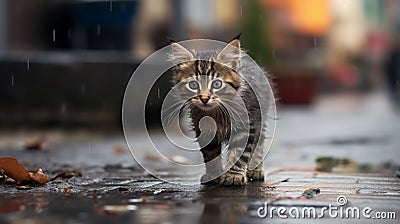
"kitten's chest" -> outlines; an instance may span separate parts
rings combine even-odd
[[[200,136],[201,133],[206,135],[210,134],[215,135],[215,139],[219,142],[225,142],[229,137],[231,129],[231,125],[229,117],[224,113],[220,113],[217,111],[212,111],[206,112],[194,109],[191,112],[190,116],[192,120],[193,128],[196,133],[196,137]]]

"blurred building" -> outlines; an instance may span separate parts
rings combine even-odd
[[[98,115],[97,121],[108,120],[119,124],[120,108],[125,86],[136,66],[147,56],[158,49],[169,44],[168,38],[179,40],[194,38],[208,38],[227,41],[242,31],[242,45],[251,56],[273,73],[281,103],[296,104],[311,104],[318,94],[342,91],[368,91],[384,85],[383,66],[389,51],[400,38],[400,2],[396,0],[190,0],[38,0],[33,1],[19,0],[0,0],[0,101],[0,120],[12,123],[20,121],[27,123],[38,120],[53,124],[63,120],[67,123],[81,123],[93,119]]]

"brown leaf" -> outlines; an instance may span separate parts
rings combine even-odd
[[[80,177],[82,176],[82,172],[78,170],[65,170],[67,171],[58,174],[50,180],[54,180],[58,178],[67,179],[74,177]]]
[[[25,141],[23,145],[23,146],[25,149],[34,150],[48,151],[49,149],[48,144],[46,142],[45,138],[41,137],[39,138],[33,139]]]
[[[39,168],[36,173],[30,172],[28,172],[32,180],[40,184],[44,184],[50,181],[49,175],[48,177],[46,174],[44,174],[42,169],[40,168]]]
[[[150,153],[145,153],[144,156],[147,160],[156,161],[161,161],[162,158],[160,158],[162,157],[156,154]]]
[[[21,184],[23,182],[27,182],[32,180],[29,174],[25,169],[25,168],[18,163],[16,159],[7,157],[4,158],[0,158],[0,169],[2,169],[4,170],[6,175],[11,178],[18,182],[17,183],[17,184]]]
[[[121,145],[115,145],[113,148],[114,153],[117,154],[126,154],[128,151],[129,150],[125,147]]]

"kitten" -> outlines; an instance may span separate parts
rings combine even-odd
[[[245,67],[241,60],[240,35],[231,40],[222,50],[214,52],[197,52],[187,49],[176,42],[172,42],[172,59],[176,64],[174,68],[173,82],[177,87],[175,97],[186,102],[187,107],[194,131],[201,150],[206,167],[206,173],[201,177],[201,182],[216,183],[227,186],[242,186],[247,184],[248,179],[264,181],[264,173],[262,167],[261,155],[255,155],[257,142],[262,146],[265,139],[263,130],[267,127],[261,121],[261,114],[260,103],[256,96],[255,92],[241,74],[246,74],[254,76],[265,76],[264,72],[251,74],[255,69]],[[228,144],[228,164],[229,170],[224,169],[220,156],[224,144]],[[216,130],[213,134],[209,131],[212,124],[202,124],[201,119],[208,116],[215,121]],[[229,112],[229,105],[239,105],[238,96],[244,103],[245,110]],[[248,169],[251,158],[259,156],[259,163],[252,171]],[[247,130],[238,124],[244,115],[248,117],[248,126]],[[270,100],[270,95],[263,100]],[[235,155],[240,155],[239,158],[234,159]],[[235,163],[230,165],[230,161],[236,161]],[[210,141],[209,134],[213,135]],[[240,142],[244,142],[242,148]],[[221,174],[214,178],[216,174]]]

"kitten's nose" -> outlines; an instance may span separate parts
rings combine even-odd
[[[210,96],[208,95],[200,95],[200,100],[204,103],[202,104],[206,105],[210,98]]]

